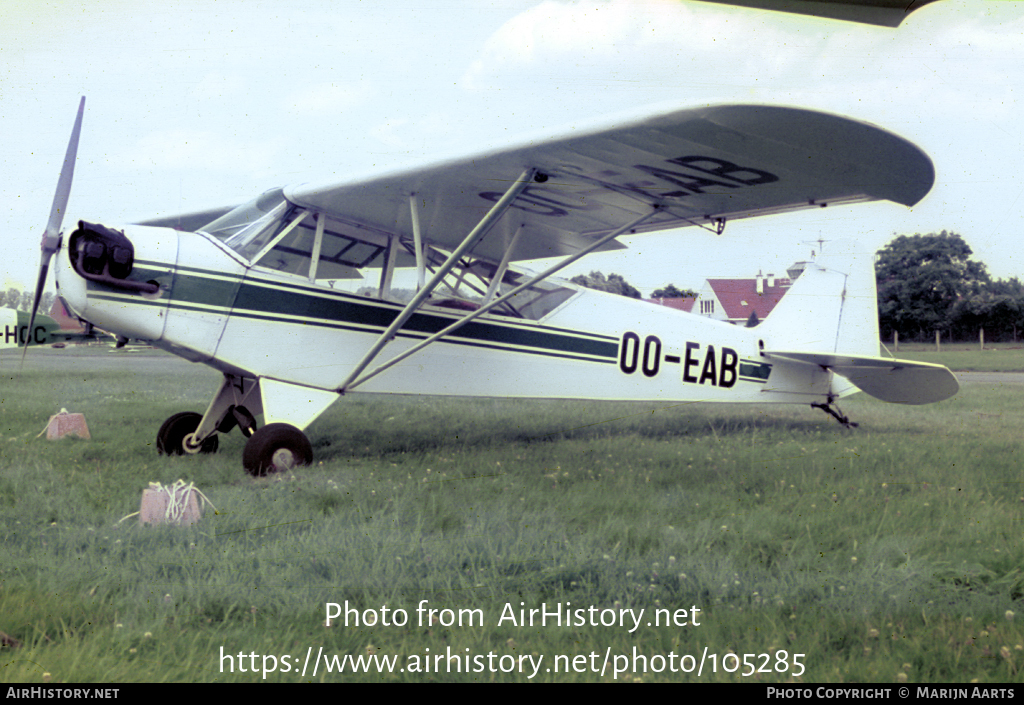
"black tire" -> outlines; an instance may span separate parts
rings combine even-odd
[[[252,476],[260,476],[298,466],[309,465],[312,461],[312,447],[307,437],[297,427],[284,423],[272,423],[258,429],[248,440],[243,451],[243,466]]]
[[[189,455],[197,453],[207,454],[216,452],[219,446],[219,440],[217,435],[212,435],[203,442],[198,451],[192,451],[185,446],[185,439],[196,431],[202,419],[202,415],[195,412],[181,412],[170,417],[163,423],[157,434],[157,451],[163,455]]]

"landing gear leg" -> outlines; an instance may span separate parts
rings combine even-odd
[[[226,374],[220,388],[204,414],[185,412],[173,415],[165,421],[157,435],[157,447],[160,454],[177,455],[216,452],[218,445],[218,433],[226,433],[237,425],[247,439],[257,431],[254,413],[262,413],[262,404],[257,380]]]
[[[812,403],[810,407],[820,409],[837,420],[841,424],[847,428],[857,428],[860,424],[850,421],[848,417],[842,413],[835,401],[835,397],[830,395],[826,403]]]

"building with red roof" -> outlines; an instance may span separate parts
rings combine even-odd
[[[771,312],[804,268],[804,263],[796,263],[786,271],[790,277],[777,277],[771,273],[748,279],[728,278],[707,279],[696,298],[658,299],[648,299],[649,302],[740,325],[747,325],[752,314],[756,314],[757,322],[763,321]]]

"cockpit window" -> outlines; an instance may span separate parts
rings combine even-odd
[[[310,266],[316,244],[316,232],[320,215],[307,214],[287,234],[274,244],[273,248],[256,262],[259,266],[322,280],[348,279],[360,276],[358,271],[371,266],[380,266],[379,259],[387,249],[386,242],[370,242],[353,237],[337,224],[332,222],[325,222],[315,270],[311,274]],[[280,218],[281,226],[270,230],[275,235],[281,232],[303,214],[302,209],[294,209]],[[262,247],[274,238],[261,236]]]
[[[418,271],[413,241],[375,229],[369,225],[345,220],[306,210],[289,202],[281,189],[274,189],[224,215],[203,228],[204,232],[218,239],[253,265],[285,274],[328,283],[331,287],[362,296],[400,303],[411,300],[419,286],[420,277],[429,278],[449,256],[443,251],[427,246],[424,253],[424,272]],[[445,276],[424,305],[466,311],[476,310],[531,279],[527,271],[510,268],[501,269],[493,262],[465,257]],[[575,294],[576,290],[553,279],[532,284],[489,311],[493,315],[530,320],[543,319]]]

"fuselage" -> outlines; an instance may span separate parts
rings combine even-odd
[[[773,343],[759,337],[757,328],[750,329],[560,282],[571,294],[537,321],[486,313],[358,387],[358,391],[468,396],[634,400],[741,402],[812,402],[825,400],[830,390],[831,373],[811,366],[769,363],[759,352]],[[213,236],[159,227],[129,226],[123,231],[134,247],[134,261],[127,282],[149,282],[156,292],[138,291],[111,282],[85,279],[73,265],[67,245],[56,254],[58,293],[78,317],[125,338],[141,339],[185,358],[239,376],[270,379],[325,390],[336,390],[403,307],[400,303],[338,290],[304,277],[249,264]],[[381,355],[383,362],[459,319],[466,312],[428,303],[411,316]]]

